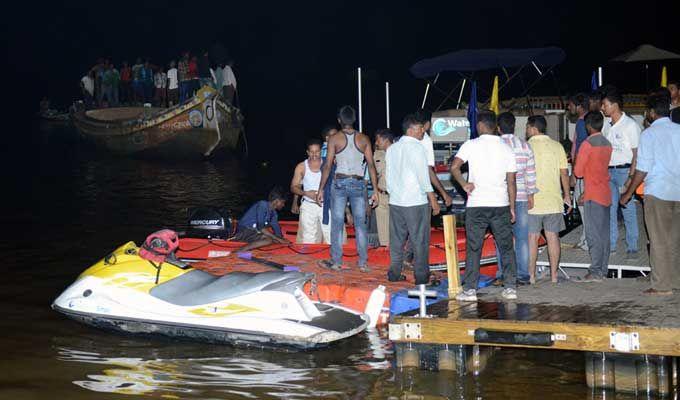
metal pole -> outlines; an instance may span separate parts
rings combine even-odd
[[[423,100],[421,105],[421,109],[424,109],[425,104],[427,99],[430,86],[430,85],[429,81],[426,86],[426,88]],[[432,85],[436,85],[436,83],[439,77],[439,74],[437,74],[433,82],[432,81]]]
[[[389,86],[389,82],[385,82],[385,86],[386,104],[386,127],[390,129],[390,105]]]
[[[362,82],[361,71],[361,67],[357,67],[358,75],[358,96],[359,118],[359,132],[363,132],[362,110]]]
[[[598,87],[601,87],[603,84],[603,71],[602,67],[598,67]]]
[[[463,79],[463,80],[457,103],[456,109],[459,109],[462,98],[464,88],[465,88],[466,83],[466,79]]]
[[[421,109],[424,109],[424,105],[425,105],[429,90],[430,86],[430,83],[427,83],[425,91],[423,100],[421,105]]]

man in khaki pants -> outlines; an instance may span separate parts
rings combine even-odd
[[[387,150],[394,141],[394,134],[388,129],[381,129],[376,132],[375,144],[377,149],[374,156],[378,178],[378,186],[377,190],[378,196],[378,207],[375,209],[378,228],[379,241],[381,246],[389,246],[389,195],[386,189],[386,179],[385,170],[386,172],[385,155]]]
[[[650,243],[651,287],[643,292],[648,295],[672,296],[674,290],[680,290],[680,206],[680,131],[680,124],[673,123],[670,119],[670,95],[663,93],[656,93],[649,96],[647,103],[647,120],[652,123],[641,135],[635,174],[625,193],[621,195],[620,204],[635,207],[634,203],[628,203],[638,187],[644,180],[644,202],[645,220]]]

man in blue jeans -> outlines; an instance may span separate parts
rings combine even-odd
[[[603,96],[602,107],[606,116],[611,118],[609,131],[604,134],[612,146],[612,154],[609,166],[610,185],[612,200],[610,208],[610,250],[613,254],[617,249],[618,230],[618,214],[620,194],[626,191],[636,170],[637,151],[641,130],[639,124],[622,110],[623,98],[616,90],[611,90]],[[638,225],[636,204],[628,203],[626,207],[621,208],[626,233],[627,253],[627,258],[636,258],[638,254]]]
[[[515,116],[509,112],[503,112],[498,117],[498,130],[502,140],[506,144],[512,149],[515,156],[517,170],[516,175],[515,223],[513,225],[514,247],[516,257],[517,273],[517,284],[529,284],[528,266],[529,262],[529,244],[528,240],[529,230],[529,216],[528,211],[533,208],[534,194],[538,192],[536,185],[536,171],[533,151],[525,140],[520,139],[514,135],[515,123]],[[500,261],[500,253],[498,243],[496,242],[498,266],[496,278],[493,282],[494,286],[503,286],[503,268]]]
[[[367,265],[367,213],[366,182],[364,178],[364,159],[366,164],[373,187],[377,187],[377,178],[370,140],[367,136],[357,131],[353,127],[356,120],[355,110],[349,106],[343,106],[338,112],[338,121],[342,129],[339,133],[330,137],[328,142],[327,157],[324,165],[320,184],[317,195],[317,202],[322,205],[324,201],[324,189],[331,172],[331,167],[335,164],[335,171],[331,188],[331,260],[325,260],[318,262],[322,266],[337,271],[342,270],[342,233],[344,224],[345,206],[349,200],[354,221],[355,229],[356,245],[359,257],[358,264],[360,271],[365,272],[371,271]],[[373,207],[377,206],[378,201],[376,192],[371,197]]]

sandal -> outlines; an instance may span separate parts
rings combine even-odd
[[[317,262],[317,265],[323,268],[330,269],[330,270],[338,272],[342,270],[342,266],[334,263],[332,260],[321,260]]]

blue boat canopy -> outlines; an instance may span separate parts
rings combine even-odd
[[[418,78],[427,78],[446,71],[463,72],[468,72],[501,68],[508,68],[526,65],[534,61],[537,65],[552,66],[559,64],[565,59],[566,55],[562,49],[557,47],[545,47],[543,48],[511,49],[472,49],[460,50],[436,57],[422,60],[413,65],[410,70],[413,75]]]

